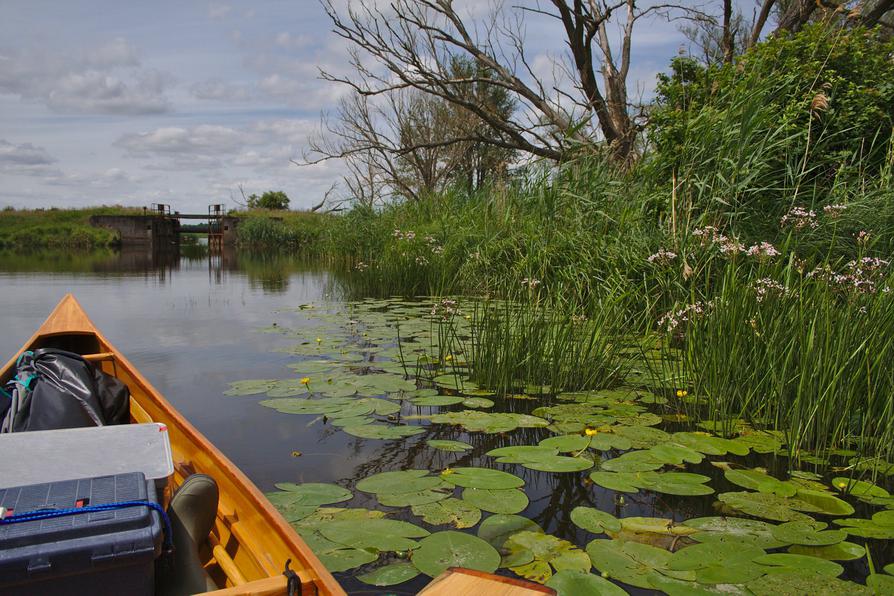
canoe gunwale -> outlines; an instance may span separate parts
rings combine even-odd
[[[8,378],[19,355],[45,339],[62,336],[95,336],[101,352],[114,354],[110,362],[118,374],[124,373],[138,385],[140,397],[151,403],[150,409],[159,410],[166,419],[157,420],[177,430],[171,435],[179,434],[190,443],[188,451],[200,452],[211,461],[213,470],[204,469],[198,470],[212,475],[218,482],[223,497],[226,488],[236,500],[251,504],[251,511],[218,512],[218,523],[223,523],[230,527],[244,519],[252,519],[253,525],[257,525],[254,516],[260,515],[264,525],[288,551],[282,561],[269,561],[246,545],[261,569],[268,573],[267,577],[250,580],[238,587],[245,594],[253,593],[264,594],[285,593],[285,589],[269,591],[275,586],[285,587],[284,576],[280,575],[285,566],[285,558],[291,558],[294,565],[300,564],[303,569],[296,568],[302,578],[311,580],[318,593],[341,595],[345,592],[293,528],[287,523],[250,479],[171,405],[131,363],[124,355],[111,344],[89,319],[82,308],[71,294],[67,294],[37,331],[0,371],[0,379]],[[238,540],[236,532],[232,532],[229,540]],[[270,543],[269,536],[264,536],[260,542]],[[145,412],[147,404],[140,404],[140,399],[135,399]],[[273,565],[282,568],[269,572]],[[139,393],[131,386],[131,395]],[[255,582],[259,591],[253,591]]]

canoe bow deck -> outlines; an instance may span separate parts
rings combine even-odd
[[[175,468],[174,485],[178,486],[189,474],[202,473],[212,476],[219,486],[220,500],[216,520],[208,542],[200,554],[206,570],[221,590],[207,593],[219,596],[287,594],[287,581],[283,573],[288,559],[301,583],[301,594],[338,595],[346,593],[295,531],[279,514],[255,485],[225,456],[178,412],[97,329],[72,295],[68,294],[21,350],[52,347],[79,353],[128,385],[131,392],[131,421],[136,422],[159,422],[168,426]],[[0,381],[8,379],[14,369],[17,353],[0,372]]]

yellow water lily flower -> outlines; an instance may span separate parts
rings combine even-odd
[[[591,437],[597,434],[598,430],[594,428],[587,428],[584,430],[584,434],[589,437]]]
[[[310,382],[310,378],[308,377],[303,377],[300,379],[300,383],[304,385],[308,385]]]
[[[449,354],[445,356],[445,361],[450,362],[448,361],[452,361],[453,357],[451,354]]]
[[[688,393],[685,389],[679,389],[676,392],[676,396],[679,398],[687,397]]]
[[[837,483],[837,487],[840,489],[845,490],[843,489],[847,488],[847,483],[843,481],[841,481]]]
[[[448,468],[450,467],[446,468],[442,471],[441,475],[449,475],[455,472],[450,468]]]
[[[318,344],[322,342],[322,339],[319,337],[317,337],[315,341],[317,342],[315,343],[319,343]]]

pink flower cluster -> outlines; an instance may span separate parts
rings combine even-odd
[[[798,231],[808,229],[814,229],[818,227],[817,217],[815,212],[796,205],[790,209],[780,220],[781,227],[792,227]]]
[[[846,264],[842,272],[837,273],[827,265],[816,268],[806,276],[812,278],[826,282],[837,291],[867,294],[875,294],[880,291],[884,293],[890,292],[890,288],[886,286],[880,286],[882,271],[889,265],[889,261],[874,257],[864,257],[860,259],[851,261]]]
[[[755,281],[752,285],[755,292],[757,301],[760,303],[766,299],[771,297],[775,298],[787,295],[788,291],[781,283],[769,278],[762,278]]]
[[[660,318],[658,322],[658,327],[665,327],[668,332],[673,332],[683,324],[704,316],[713,306],[713,302],[702,303],[697,301],[696,303],[688,305],[678,310],[667,313]]]
[[[431,316],[441,316],[442,320],[446,320],[459,312],[456,300],[442,299],[440,303],[435,303],[431,310]]]
[[[404,232],[399,229],[394,229],[392,236],[400,240],[407,240],[409,241],[415,239],[416,235],[414,231],[408,231]]]
[[[662,248],[657,252],[649,256],[647,260],[649,263],[661,265],[667,265],[671,263],[677,256],[677,254],[671,251],[666,250]]]
[[[842,213],[846,210],[847,206],[842,204],[831,204],[823,207],[823,211],[825,215],[831,218],[836,218],[840,217]]]
[[[780,252],[771,244],[767,242],[762,242],[752,246],[746,250],[746,255],[756,257],[761,260],[766,260],[780,255]]]

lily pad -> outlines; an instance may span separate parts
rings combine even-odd
[[[672,555],[666,564],[669,569],[680,571],[696,571],[696,582],[710,584],[740,584],[754,579],[764,574],[766,571],[752,561],[765,554],[764,550],[753,545],[718,542],[706,542],[683,548]]]
[[[399,561],[378,568],[370,572],[356,576],[358,580],[366,584],[381,587],[385,587],[400,584],[413,579],[419,574],[419,571],[412,563],[404,561]]]
[[[463,402],[464,398],[460,396],[442,395],[435,395],[433,396],[417,397],[410,400],[415,406],[446,406],[458,404]]]
[[[538,445],[542,447],[556,450],[557,452],[564,453],[578,452],[583,450],[590,446],[591,441],[590,437],[578,434],[573,434],[569,435],[559,435],[542,440]]]
[[[810,556],[828,560],[839,561],[847,561],[861,559],[866,553],[864,546],[845,541],[832,545],[815,547],[799,545],[793,545],[787,549],[789,553]]]
[[[792,570],[786,568],[780,572],[769,574],[747,583],[746,586],[754,596],[802,596],[808,594],[812,596],[837,596],[844,594],[851,596],[872,596],[874,591],[864,586],[819,573],[802,570]]]
[[[688,536],[696,533],[696,529],[677,523],[672,519],[668,518],[648,517],[632,516],[620,519],[621,525],[623,529],[636,534],[656,534],[668,536]]]
[[[848,535],[872,539],[889,540],[894,539],[894,526],[879,524],[872,520],[856,518],[850,518],[846,519],[837,519],[833,522],[840,526]]]
[[[843,541],[848,536],[844,530],[825,530],[827,524],[823,522],[811,521],[791,521],[779,525],[773,528],[772,533],[777,540],[792,544],[808,546],[829,546]]]
[[[494,547],[484,540],[472,535],[455,531],[446,531],[433,534],[419,542],[419,547],[413,553],[412,562],[421,572],[431,577],[436,577],[450,567],[462,567],[491,573],[495,571],[500,563],[501,557]]]
[[[570,514],[570,519],[574,524],[583,529],[595,534],[600,534],[606,531],[617,532],[621,530],[621,521],[609,513],[598,509],[580,506],[574,508]]]
[[[664,443],[655,446],[648,449],[648,453],[651,458],[665,464],[680,465],[685,462],[695,464],[701,463],[705,455],[688,447],[674,443]]]
[[[623,454],[616,458],[606,460],[601,463],[600,468],[604,470],[618,472],[631,472],[652,471],[663,467],[663,462],[654,459],[648,451],[632,451]]]
[[[295,484],[291,483],[280,483],[275,486],[282,492],[267,493],[267,497],[280,512],[287,521],[296,521],[305,517],[321,505],[342,502],[350,499],[354,496],[350,491],[334,484],[314,483]]]
[[[441,479],[448,483],[466,488],[474,488],[496,490],[524,487],[524,481],[516,476],[502,471],[485,468],[469,467],[467,468],[457,468],[441,473]]]
[[[824,492],[806,489],[799,489],[796,494],[798,500],[805,502],[813,507],[810,511],[827,515],[852,515],[855,511],[853,507],[848,503],[830,494]]]
[[[671,554],[666,550],[645,544],[615,540],[596,539],[590,542],[586,549],[594,567],[607,577],[644,589],[652,589],[651,580],[665,573],[680,579],[691,581],[695,579],[695,572],[676,572],[669,570],[666,566]]]
[[[363,424],[365,425],[350,426],[344,427],[342,430],[347,433],[360,438],[388,440],[403,438],[424,432],[424,428],[420,426],[398,425],[372,424]]]
[[[319,532],[326,538],[333,542],[357,549],[383,551],[403,551],[415,548],[419,545],[413,538],[420,538],[429,536],[429,532],[421,527],[402,521],[383,519],[369,519],[361,523],[351,520],[334,521],[329,524],[319,528]]]
[[[507,558],[517,560],[528,560],[522,565],[514,565],[509,568],[517,574],[529,580],[540,583],[544,583],[550,579],[554,571],[571,570],[586,572],[590,570],[592,564],[587,554],[572,543],[541,532],[531,531],[523,531],[511,535],[504,544],[504,549],[508,550]]]
[[[357,490],[369,493],[383,493],[416,492],[433,489],[443,484],[438,476],[429,476],[429,470],[410,469],[406,470],[377,473],[359,481],[356,485]]]
[[[524,531],[543,531],[538,524],[527,518],[517,515],[509,515],[499,514],[490,516],[483,521],[479,527],[477,534],[478,536],[496,548],[501,549],[508,537],[517,532]]]
[[[764,549],[772,549],[782,547],[788,544],[775,538],[772,532],[775,526],[763,521],[732,517],[705,517],[686,520],[682,524],[697,529],[697,533],[692,534],[691,538],[699,542],[727,542],[752,545]]]
[[[767,474],[760,470],[755,469],[751,470],[727,469],[724,473],[725,478],[730,482],[744,488],[757,491],[763,493],[771,493],[783,497],[791,497],[796,495],[797,491],[795,486],[779,480]]]
[[[892,496],[887,490],[871,482],[841,477],[836,477],[832,479],[832,486],[836,489],[855,497],[862,498],[880,497],[884,498]]]
[[[778,521],[810,521],[812,518],[794,509],[810,506],[794,498],[787,498],[769,493],[735,492],[729,492],[719,495],[719,500],[726,505],[740,512],[757,517]]]
[[[554,456],[537,458],[530,461],[521,462],[524,467],[538,471],[558,473],[577,472],[583,471],[592,468],[594,463],[591,459],[580,457],[573,457],[556,455]]]
[[[264,393],[276,386],[279,381],[276,379],[262,379],[258,380],[247,380],[232,382],[230,384],[230,389],[224,392],[224,395],[231,396],[238,396],[255,395]]]
[[[514,514],[522,511],[529,505],[529,500],[526,494],[518,489],[506,489],[496,490],[472,488],[465,488],[462,493],[462,499],[468,502],[482,510],[502,514]]]
[[[573,570],[563,570],[552,576],[544,585],[556,590],[557,596],[624,596],[628,593],[618,586],[595,574]]]
[[[347,547],[329,540],[316,531],[306,531],[301,534],[304,540],[328,570],[333,573],[346,571],[374,561],[378,558],[378,552],[374,551]]]
[[[482,397],[470,397],[463,400],[462,403],[465,407],[474,408],[483,408],[485,409],[494,407],[494,403],[492,400]]]
[[[778,572],[781,567],[789,570],[808,571],[813,572],[831,577],[836,577],[844,571],[843,567],[835,562],[810,556],[786,553],[773,553],[760,556],[753,559],[756,563],[774,568],[771,572]]]
[[[488,451],[486,455],[497,458],[498,463],[522,463],[556,455],[557,451],[548,447],[525,445],[520,446],[512,446],[499,448]]]
[[[445,484],[441,484],[431,489],[413,492],[391,493],[376,493],[376,497],[381,505],[391,507],[403,507],[421,505],[432,503],[443,500],[449,497],[453,494],[453,487]]]
[[[470,450],[473,448],[470,444],[460,441],[432,439],[427,441],[427,444],[434,449],[451,452],[462,452]]]
[[[424,522],[434,525],[451,525],[457,528],[467,528],[475,525],[481,520],[481,509],[466,501],[451,497],[433,502],[412,506],[413,514],[423,518]]]
[[[890,594],[894,593],[894,576],[875,573],[868,576],[866,582],[868,587],[872,588],[878,594]]]

